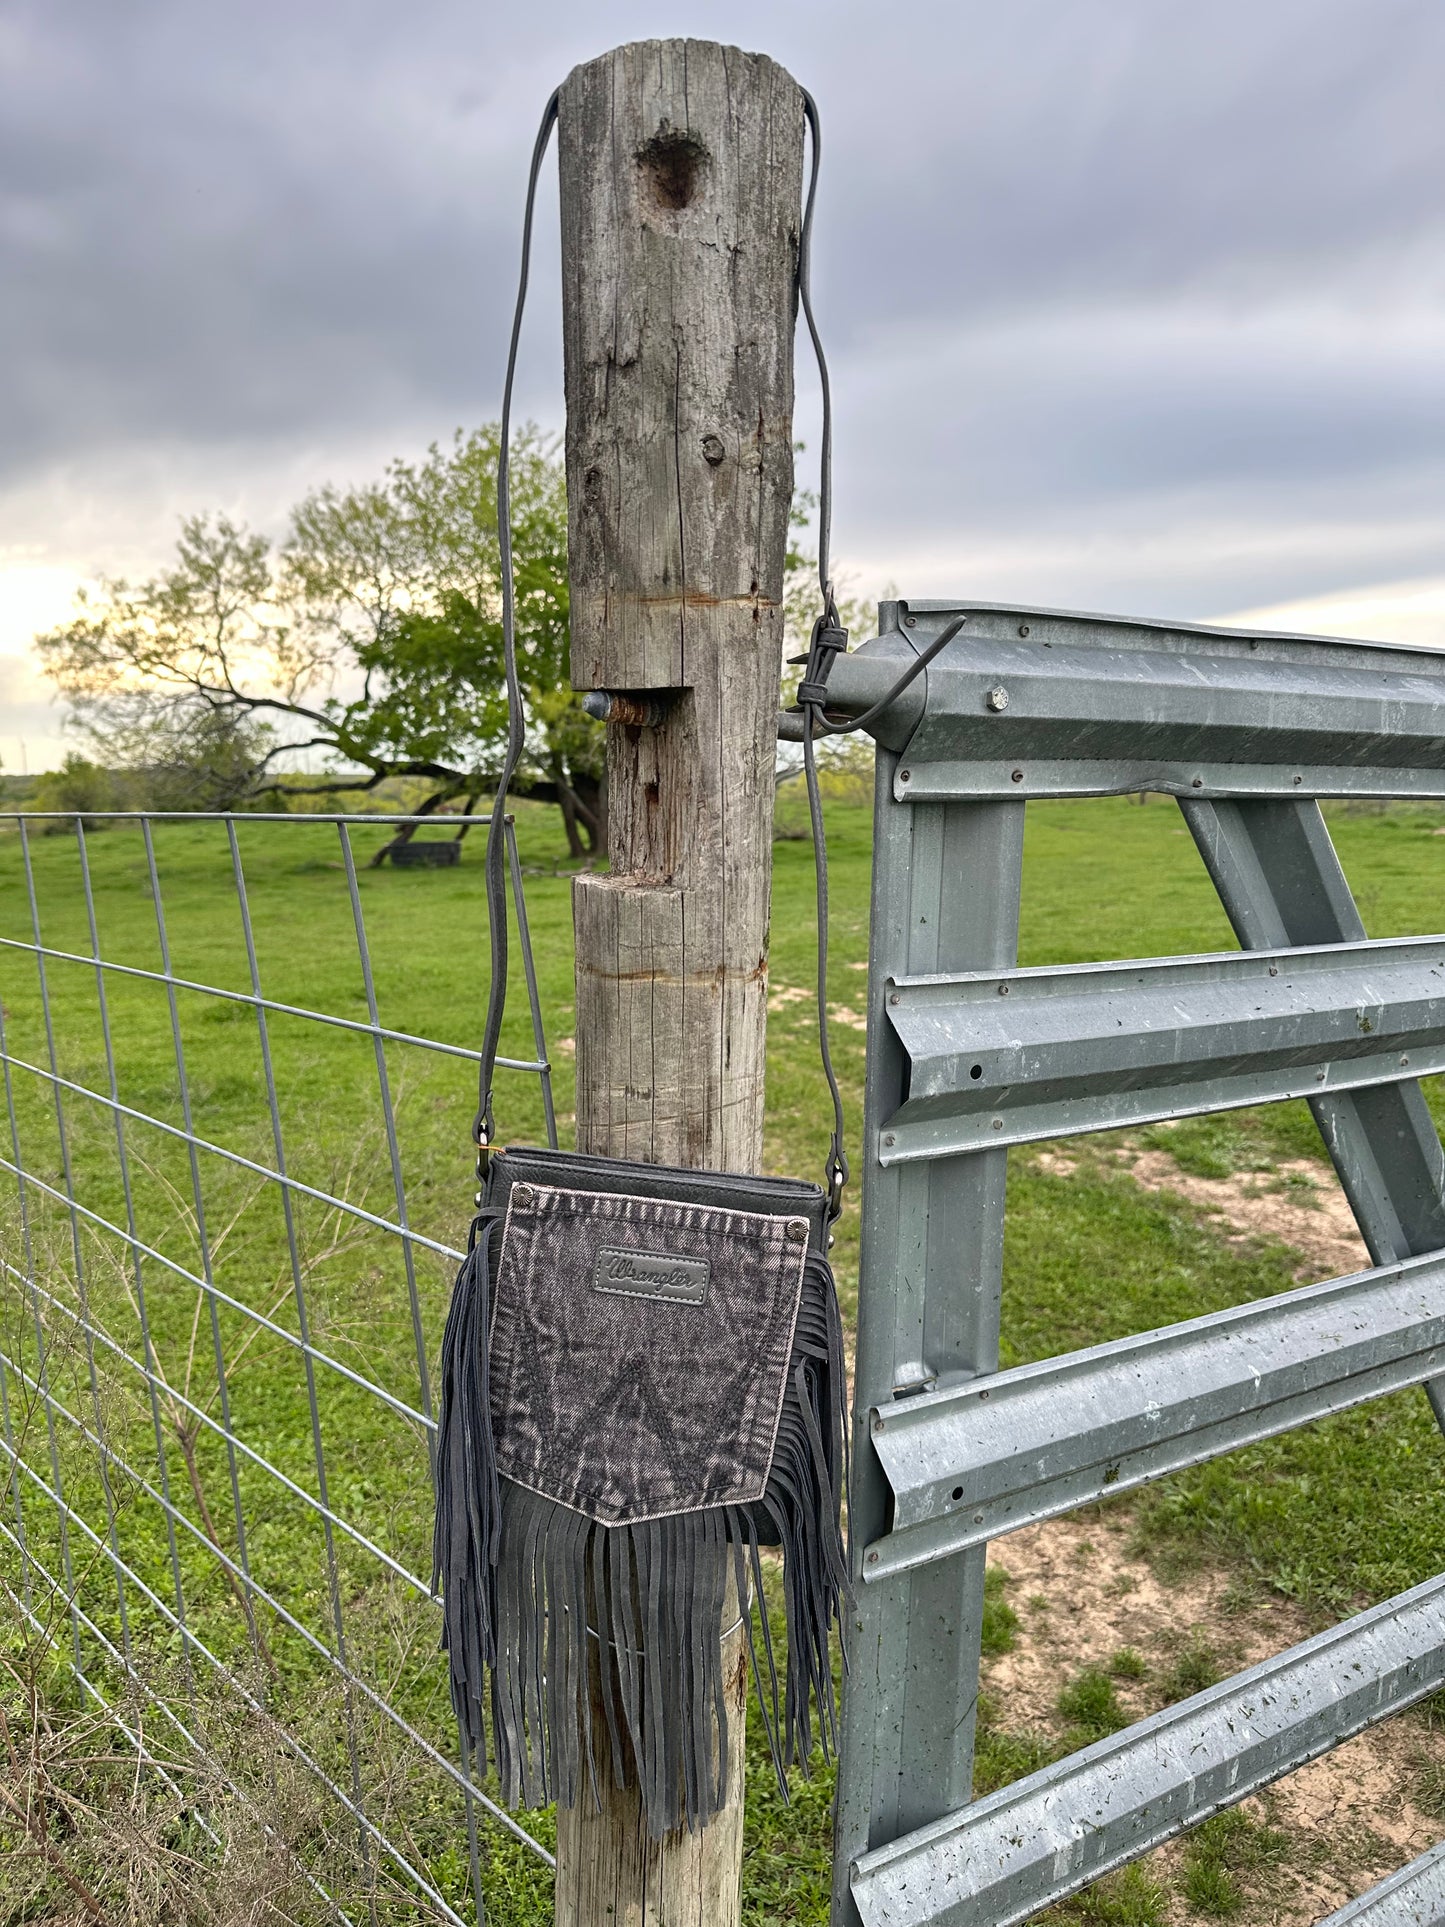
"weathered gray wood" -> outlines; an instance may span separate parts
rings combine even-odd
[[[792,485],[792,346],[803,141],[802,93],[772,60],[710,43],[675,40],[632,44],[574,70],[559,104],[573,681],[579,688],[666,691],[657,727],[608,725],[609,875],[576,880],[578,1144],[587,1150],[659,1162],[753,1171],[761,1160],[772,803],[785,558]],[[734,1633],[733,1804],[704,1834],[646,1843],[634,1799],[607,1791],[602,1814],[586,1799],[560,1828],[557,1918],[572,1927],[737,1922],[741,1845],[742,1654]]]
[[[749,1675],[744,1635],[740,1621],[723,1640],[724,1683],[729,1725],[728,1776],[737,1796],[702,1835],[678,1834],[660,1845],[648,1838],[636,1789],[621,1794],[610,1783],[603,1789],[604,1807],[600,1815],[586,1798],[577,1807],[558,1811],[556,1922],[567,1927],[709,1927],[738,1921],[743,1817],[743,1760]],[[594,1697],[594,1720],[606,1719],[601,1705]],[[738,1619],[734,1606],[728,1624]]]
[[[573,72],[560,99],[573,679],[580,688],[675,690],[659,728],[609,728],[609,875],[577,883],[579,1142],[633,1156],[735,1169],[754,1168],[760,1154],[771,816],[787,520],[792,487],[792,338],[802,153],[801,90],[773,61],[704,42],[672,41],[631,45]]]

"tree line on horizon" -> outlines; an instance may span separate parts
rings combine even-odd
[[[220,810],[313,807],[324,797],[383,800],[403,796],[409,814],[470,813],[496,788],[506,730],[496,500],[500,425],[489,423],[431,447],[422,461],[392,460],[378,481],[312,490],[294,509],[278,542],[216,512],[183,519],[172,564],[143,582],[109,579],[79,595],[72,619],[34,639],[41,666],[69,706],[68,726],[84,746],[36,785],[36,806],[83,811],[123,808]],[[605,737],[569,684],[566,480],[558,441],[529,424],[513,437],[510,467],[519,667],[527,706],[527,744],[512,793],[558,807],[573,858],[590,858],[606,848]],[[789,625],[797,641],[812,617],[807,557],[797,546],[812,500],[798,496],[788,582]],[[321,760],[322,775],[296,767],[300,756]]]

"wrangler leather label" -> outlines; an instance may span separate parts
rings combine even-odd
[[[706,1299],[711,1267],[706,1259],[633,1249],[603,1247],[598,1250],[593,1277],[594,1291],[700,1305]]]

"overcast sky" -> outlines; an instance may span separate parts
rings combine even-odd
[[[857,587],[1202,618],[1270,608],[1291,624],[1445,640],[1445,0],[998,0],[842,5],[449,0],[0,0],[0,762],[55,761],[59,722],[24,657],[31,631],[62,616],[76,582],[100,570],[140,572],[164,562],[180,513],[220,506],[273,530],[306,487],[369,476],[389,457],[496,414],[526,164],[541,103],[571,65],[628,38],[687,33],[771,52],[818,96],[826,122],[815,288],[838,396],[836,552]],[[561,426],[555,186],[548,186],[522,380],[522,413]],[[816,449],[815,395],[800,360],[799,431]]]

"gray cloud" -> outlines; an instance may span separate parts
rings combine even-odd
[[[495,411],[530,131],[548,89],[575,60],[660,27],[767,47],[820,96],[829,129],[817,285],[840,393],[838,544],[877,572],[957,570],[953,586],[1016,592],[1030,578],[1080,602],[1174,596],[1182,614],[1333,586],[1354,570],[1437,571],[1445,417],[1444,11],[1432,0],[1040,0],[942,5],[578,4],[484,10],[459,0],[182,3],[18,0],[0,18],[0,482],[23,524],[62,471],[73,494],[166,467],[270,511],[281,481],[335,474],[361,448],[410,447]],[[522,398],[544,420],[561,416],[554,227],[545,226]],[[74,526],[141,519],[152,542],[176,504],[150,481]]]

